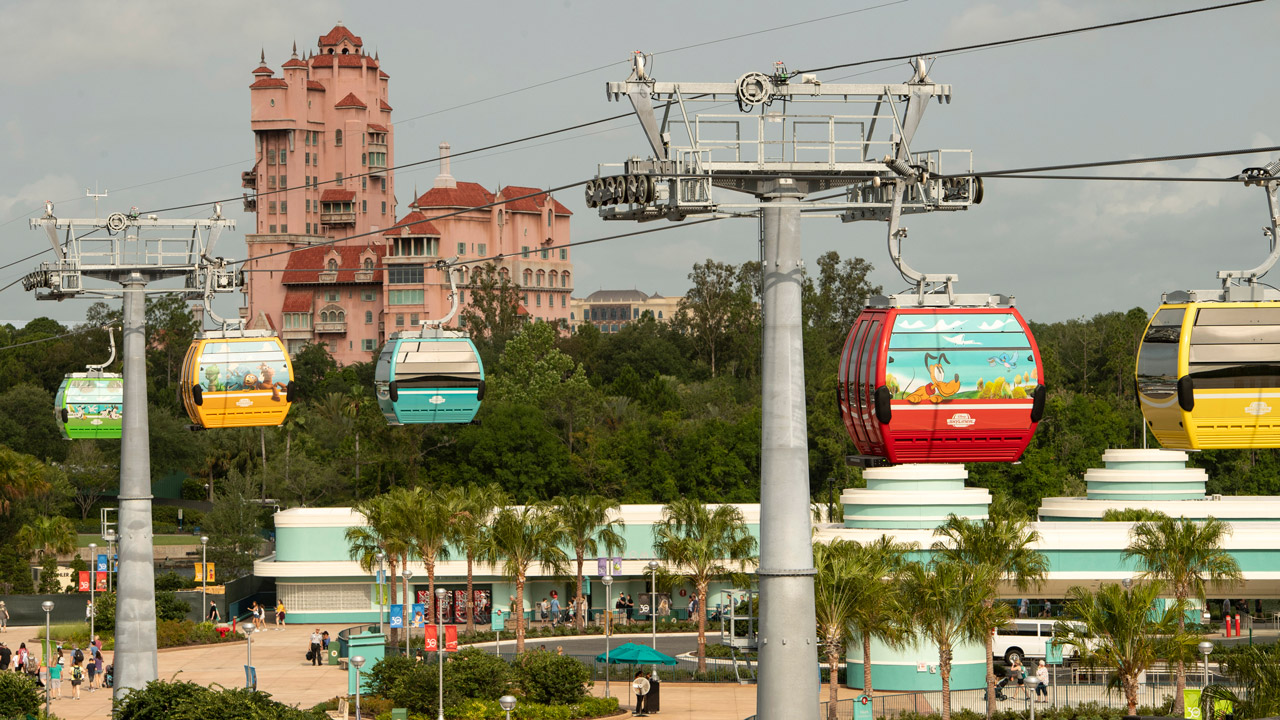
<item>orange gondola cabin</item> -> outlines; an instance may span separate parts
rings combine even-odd
[[[195,427],[203,428],[278,426],[284,422],[294,396],[291,364],[284,345],[273,333],[262,331],[238,331],[234,335],[218,332],[199,335],[189,348],[185,358],[179,388],[179,397]]]
[[[1017,462],[1029,443],[1044,409],[1045,390],[1038,348],[1025,320],[1014,308],[892,307],[864,309],[849,333],[839,363],[837,393],[843,421],[861,455],[862,464],[997,462]]]

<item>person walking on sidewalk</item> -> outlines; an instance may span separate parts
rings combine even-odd
[[[310,643],[311,657],[312,661],[315,666],[322,666],[322,636],[320,628],[316,628],[310,637]]]
[[[207,613],[207,618],[210,623],[215,623],[220,621],[220,613],[215,600],[210,600],[209,607]]]
[[[7,670],[12,656],[12,652],[4,642],[0,641],[0,671],[4,671]]]
[[[7,629],[7,625],[10,615],[8,610],[4,601],[0,601],[0,630]]]
[[[50,691],[51,699],[60,699],[61,691],[63,665],[62,660],[59,656],[49,667]]]

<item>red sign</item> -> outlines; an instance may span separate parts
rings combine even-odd
[[[459,647],[458,644],[458,626],[450,625],[444,627],[445,647],[445,652],[457,652]],[[437,626],[427,626],[425,629],[425,636],[424,649],[428,652],[436,652],[438,644],[437,637]]]
[[[78,571],[77,592],[90,592],[90,577],[91,571]],[[107,590],[107,573],[99,571],[93,574],[96,575],[94,581],[96,586],[95,591],[104,592]]]

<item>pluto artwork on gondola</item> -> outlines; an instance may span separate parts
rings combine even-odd
[[[1039,352],[1028,325],[1006,295],[957,295],[954,290],[955,275],[927,275],[910,268],[901,257],[901,244],[907,232],[898,223],[907,180],[898,180],[894,192],[889,231],[890,256],[904,278],[916,286],[913,293],[873,298],[851,328],[839,362],[837,392],[842,418],[861,455],[851,459],[862,466],[904,463],[1016,462],[1029,443],[1044,409],[1045,391]],[[929,284],[942,292],[929,292]]]
[[[1149,323],[1140,345],[1136,367],[1136,380],[1141,409],[1149,428],[1163,447],[1178,449],[1251,449],[1280,448],[1280,292],[1259,282],[1280,257],[1276,236],[1280,216],[1275,175],[1280,171],[1280,160],[1262,168],[1247,168],[1238,176],[1246,185],[1259,184],[1266,192],[1271,226],[1263,229],[1271,250],[1262,264],[1248,270],[1218,272],[1221,289],[1167,292]]]
[[[459,303],[452,266],[456,258],[437,262],[436,267],[445,273],[449,281],[451,310],[442,319],[425,321],[419,330],[396,332],[382,348],[375,370],[375,393],[384,415],[390,425],[419,424],[467,423],[474,421],[484,395],[485,383],[484,368],[475,345],[465,332],[443,328],[458,312]]]

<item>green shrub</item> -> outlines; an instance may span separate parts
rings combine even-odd
[[[196,580],[192,577],[185,575],[181,575],[172,571],[168,571],[155,576],[155,589],[158,591],[171,591],[191,589],[198,587]]]
[[[395,684],[400,678],[413,670],[417,664],[412,658],[401,656],[386,656],[381,659],[371,668],[363,673],[367,678],[364,684],[368,694],[384,697],[388,697]]]
[[[437,669],[434,664],[420,663],[397,679],[386,697],[397,707],[406,708],[412,712],[425,713],[436,711],[439,701],[439,687]],[[446,686],[444,694],[444,706],[450,707],[463,699]]]
[[[530,702],[552,705],[565,705],[577,702],[585,696],[585,688],[590,676],[590,668],[575,659],[547,652],[538,651],[524,653],[516,659],[513,668],[517,682]]]
[[[36,683],[24,674],[12,672],[0,672],[0,717],[8,718],[13,717],[21,717],[27,714],[37,714],[41,708],[43,696]]]
[[[464,648],[447,659],[445,667],[445,676],[446,690],[461,698],[488,700],[496,700],[507,692],[511,673],[510,666],[499,657],[475,648]]]
[[[320,710],[300,710],[271,700],[269,694],[241,689],[224,689],[216,690],[188,682],[173,682],[153,681],[141,690],[132,692],[121,702],[115,704],[116,720],[209,720],[214,717],[223,720],[323,720],[328,717]]]

